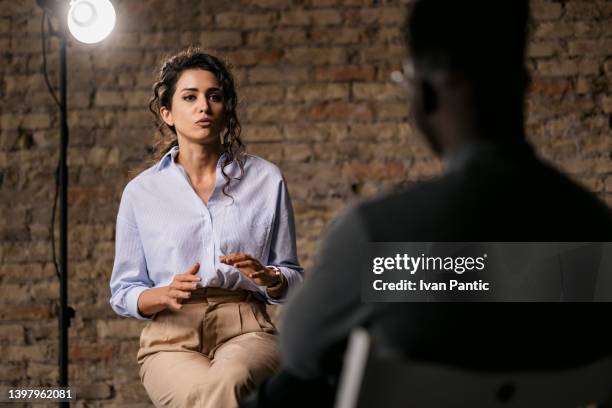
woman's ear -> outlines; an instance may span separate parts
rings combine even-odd
[[[161,107],[160,108],[160,115],[163,120],[167,125],[171,127],[175,125],[174,124],[173,116],[170,110],[163,106]]]

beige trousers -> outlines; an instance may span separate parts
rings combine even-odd
[[[278,368],[280,360],[275,331],[263,303],[253,298],[250,292],[242,290],[233,291],[216,288],[203,288],[192,292],[192,298],[184,301],[181,311],[167,309],[157,314],[142,331],[137,359],[140,366],[140,378],[155,407],[190,408],[236,408],[239,400],[251,391]]]

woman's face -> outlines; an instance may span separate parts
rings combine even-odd
[[[225,109],[223,93],[214,74],[209,71],[198,69],[189,69],[182,72],[178,79],[173,97],[171,111],[164,107],[160,109],[161,118],[170,126],[174,126],[178,137],[188,139],[194,142],[207,143],[219,142],[219,134],[223,130]]]

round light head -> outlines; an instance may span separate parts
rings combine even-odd
[[[91,44],[99,42],[108,36],[114,28],[116,17],[115,11],[109,0],[72,0],[68,14],[68,27],[72,35],[80,42]]]

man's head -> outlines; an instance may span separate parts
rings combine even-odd
[[[521,137],[523,121],[523,101],[527,78],[524,63],[528,14],[528,0],[417,0],[407,19],[405,30],[406,40],[414,70],[413,87],[413,103],[417,122],[437,152],[445,152],[469,139]]]

